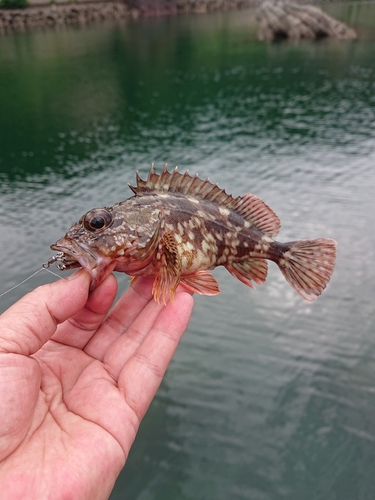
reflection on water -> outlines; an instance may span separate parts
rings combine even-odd
[[[150,19],[121,26],[108,25],[86,29],[0,37],[0,164],[1,290],[11,287],[32,272],[52,254],[48,247],[83,213],[94,206],[109,205],[131,195],[126,182],[133,182],[136,168],[144,175],[153,160],[160,169],[165,161],[217,182],[235,195],[250,191],[260,195],[282,219],[281,240],[326,236],[338,240],[338,264],[331,283],[317,303],[307,304],[288,287],[276,267],[271,267],[266,284],[251,291],[221,269],[215,271],[223,292],[217,297],[197,297],[193,319],[155,401],[147,415],[126,466],[113,493],[112,499],[288,499],[363,500],[372,498],[375,485],[373,470],[375,430],[374,246],[375,116],[375,6],[368,5],[328,5],[329,13],[353,24],[360,36],[354,43],[331,42],[265,45],[257,41],[253,11],[202,16]],[[1,311],[34,286],[55,279],[44,272],[0,300]],[[127,286],[127,276],[119,276],[121,290]]]

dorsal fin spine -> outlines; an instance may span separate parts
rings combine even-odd
[[[151,180],[152,176],[155,174],[154,167],[154,163],[152,163],[150,169],[148,176],[148,179],[146,180]]]
[[[221,192],[221,189],[219,188],[217,182],[214,186],[213,184],[211,191],[208,193],[207,193],[206,197],[208,197],[208,195],[215,191],[216,193],[217,194],[213,194],[210,198],[211,201],[215,201],[217,197]]]
[[[191,189],[195,181],[198,177],[197,173],[194,177],[187,176],[188,180],[189,179],[187,183],[184,187],[184,190],[186,190],[186,192],[191,192]],[[195,194],[194,192],[191,194]],[[188,172],[187,170],[186,174]]]
[[[168,190],[171,179],[171,174],[167,171],[168,164],[166,163],[163,168],[157,182],[157,187],[162,189],[163,190]],[[168,181],[168,182],[165,181],[169,180]]]
[[[202,186],[201,193],[203,199],[205,199],[210,191],[212,190],[212,184],[210,183],[208,177],[204,182]]]
[[[173,179],[174,181],[177,177],[177,182],[173,183],[173,186],[171,182],[172,189],[172,192],[179,192],[181,184],[184,178],[183,176],[179,176],[173,175]],[[175,175],[175,172],[174,173]]]

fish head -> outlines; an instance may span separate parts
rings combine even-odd
[[[132,252],[139,246],[139,239],[129,227],[124,219],[116,217],[116,211],[111,208],[94,208],[82,216],[78,222],[74,223],[64,236],[51,246],[52,250],[62,253],[61,263],[64,270],[79,267],[86,269],[90,273],[91,279],[90,291],[95,288],[111,273],[118,263],[131,258]]]

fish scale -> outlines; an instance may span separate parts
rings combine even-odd
[[[280,229],[279,217],[259,198],[250,193],[234,198],[208,179],[203,180],[186,172],[181,174],[177,167],[170,173],[166,164],[160,174],[155,173],[153,164],[145,181],[136,173],[136,186],[129,186],[135,195],[110,207],[94,208],[82,216],[79,222],[73,224],[64,237],[50,247],[63,255],[62,261],[65,268],[69,269],[80,266],[88,270],[91,276],[91,290],[97,287],[113,270],[126,273],[134,277],[145,276],[154,278],[153,294],[156,301],[166,303],[169,297],[172,301],[179,283],[198,294],[215,295],[220,292],[218,283],[209,271],[221,264],[234,276],[247,286],[254,288],[254,283],[261,284],[266,280],[268,267],[267,260],[275,262],[290,285],[307,301],[314,301],[325,288],[334,269],[336,257],[336,242],[328,238],[281,243],[274,240]]]

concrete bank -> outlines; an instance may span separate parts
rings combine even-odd
[[[122,20],[130,17],[134,18],[146,16],[186,13],[202,13],[219,10],[223,11],[244,8],[260,4],[260,0],[147,0],[92,2],[63,3],[45,4],[46,0],[31,0],[31,5],[24,9],[0,9],[0,33],[9,33],[15,31],[24,31],[39,27],[75,24],[81,25],[108,20]],[[45,2],[36,5],[36,1]]]

